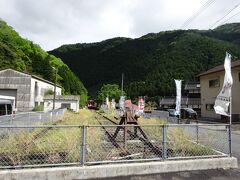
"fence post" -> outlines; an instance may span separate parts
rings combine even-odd
[[[86,147],[86,130],[87,132],[86,126],[81,126],[81,151],[80,149],[81,153],[80,151],[81,157],[80,156],[81,165],[82,165],[86,164],[85,163]]]
[[[166,136],[167,134],[166,129],[166,125],[163,125],[162,128],[162,134],[163,132],[162,137],[163,135],[162,144],[162,148],[163,146],[162,151],[162,158],[165,159],[167,158],[166,145]]]
[[[232,156],[232,146],[231,133],[231,125],[230,124],[226,126],[228,126],[228,133],[229,147],[229,154],[231,158]]]
[[[199,142],[199,132],[198,119],[196,122],[196,131],[197,141],[197,145]]]
[[[28,112],[28,125],[31,125],[31,120],[30,116],[31,116],[30,112]]]

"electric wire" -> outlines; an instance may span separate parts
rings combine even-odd
[[[198,16],[212,4],[217,0],[208,0],[207,2],[203,4],[197,12],[196,12],[190,17],[185,21],[181,27],[181,29],[185,28],[186,27],[191,23],[192,23],[193,20]]]
[[[232,8],[223,16],[219,19],[212,25],[208,28],[211,29],[213,27],[227,16],[240,5],[240,3],[239,3]]]
[[[239,12],[235,14],[230,17],[221,23],[220,25],[224,24],[234,17],[240,14],[240,12]]]

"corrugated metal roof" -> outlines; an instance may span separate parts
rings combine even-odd
[[[197,76],[200,76],[206,75],[217,72],[224,71],[224,64],[220,65],[208,70],[208,71],[201,73]],[[240,60],[235,61],[231,62],[231,67],[232,69],[238,67],[240,67]]]

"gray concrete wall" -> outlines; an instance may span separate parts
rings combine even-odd
[[[125,164],[105,165],[90,166],[78,167],[70,167],[48,168],[34,169],[12,170],[4,170],[0,171],[0,179],[7,180],[14,180],[12,179],[24,180],[28,179],[35,180],[43,179],[60,180],[81,179],[102,178],[113,177],[139,175],[156,174],[161,173],[172,172],[176,172],[196,170],[217,169],[225,168],[224,169],[234,168],[238,167],[237,163],[237,159],[232,157],[228,157],[224,158],[203,159],[189,160],[179,160],[159,162],[132,163]]]
[[[31,76],[20,72],[8,69],[6,70],[0,71],[0,89],[3,90],[9,90],[10,96],[12,91],[16,91],[17,92],[16,99],[16,106],[18,111],[27,111],[31,109],[30,104],[30,99],[31,93],[30,95],[31,81]]]

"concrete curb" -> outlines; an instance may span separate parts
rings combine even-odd
[[[232,157],[226,157],[222,158],[201,159],[191,160],[187,160],[169,161],[157,162],[135,163],[122,164],[102,165],[93,166],[75,167],[66,167],[44,168],[33,169],[11,170],[4,170],[0,171],[0,179],[7,180],[12,180],[14,179],[23,180],[32,179],[30,180],[44,179],[59,180],[76,179],[80,179],[101,178],[122,176],[137,175],[142,175],[162,173],[173,172],[188,171],[195,170],[218,169],[222,169],[237,168],[238,166],[236,158]]]

